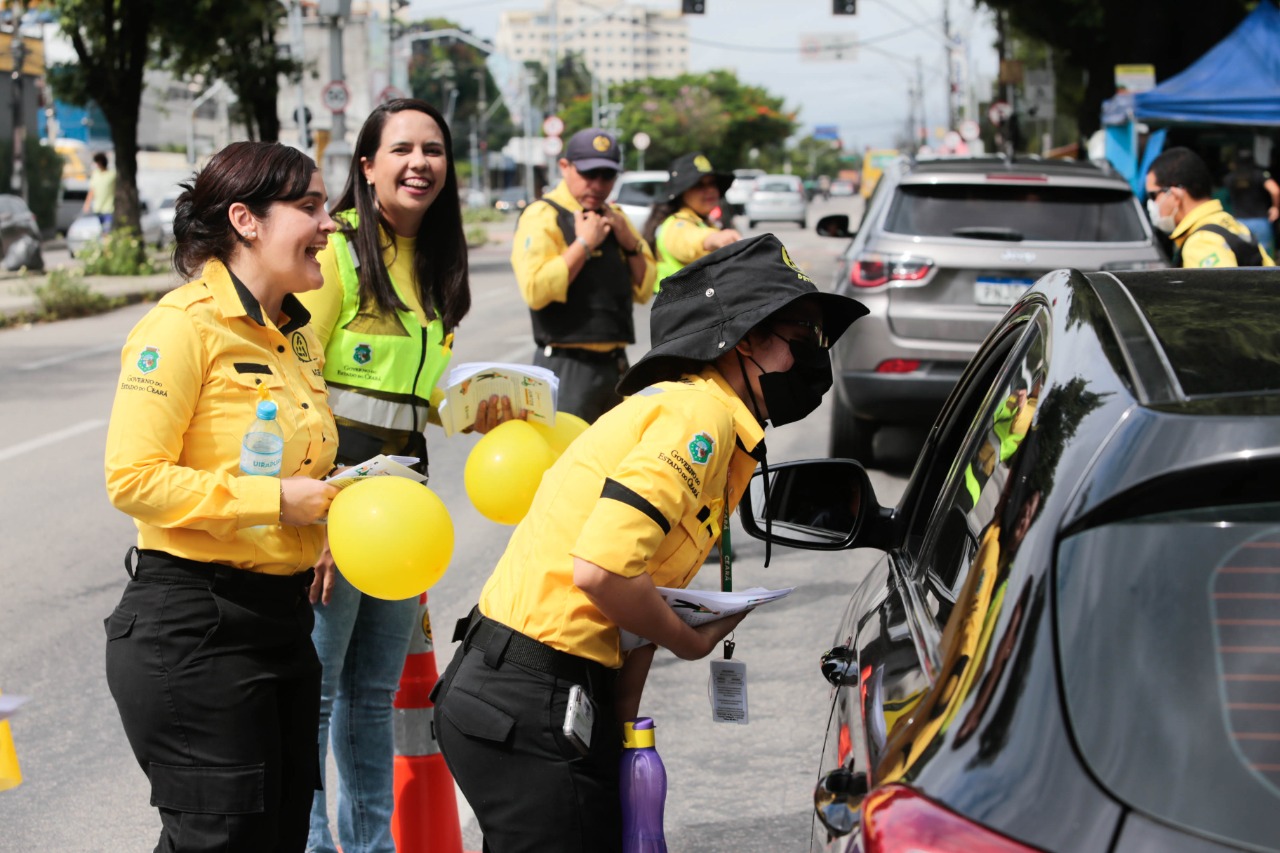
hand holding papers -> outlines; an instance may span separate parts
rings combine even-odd
[[[343,489],[361,480],[376,476],[400,476],[424,484],[428,476],[419,473],[407,466],[415,464],[420,460],[416,457],[397,456],[380,454],[364,462],[346,469],[325,480],[338,489]]]
[[[514,414],[524,410],[529,423],[554,424],[558,391],[558,379],[552,371],[534,365],[484,362],[471,362],[458,365],[449,372],[444,398],[438,409],[442,427],[448,436],[467,429],[475,424],[478,404],[493,396],[510,398]]]
[[[658,592],[687,625],[694,627],[738,613],[744,610],[786,597],[794,588],[771,590],[758,587],[736,592],[725,592],[657,587]],[[620,650],[625,651],[645,645],[648,641],[630,632],[620,629]]]

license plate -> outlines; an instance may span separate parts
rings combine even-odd
[[[988,305],[1009,306],[1018,301],[1034,283],[1034,279],[1029,279],[1005,277],[979,277],[975,284],[974,298],[977,305]]]

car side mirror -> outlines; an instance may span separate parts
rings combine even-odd
[[[771,540],[775,544],[809,550],[839,550],[867,545],[885,548],[893,513],[878,505],[869,477],[860,463],[846,459],[823,459],[789,462],[770,467],[767,485],[762,471],[757,471],[744,495],[739,511],[744,530],[754,538]]]
[[[849,230],[850,220],[847,214],[832,214],[820,218],[815,227],[816,234],[827,237],[851,238],[856,233]]]

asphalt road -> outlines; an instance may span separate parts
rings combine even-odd
[[[12,726],[25,784],[0,795],[0,851],[132,851],[152,849],[159,829],[144,778],[130,754],[103,675],[104,619],[127,583],[121,557],[133,538],[132,522],[107,504],[103,484],[103,447],[122,341],[147,306],[140,305],[92,318],[0,332],[0,530],[4,530],[0,603],[0,690],[32,697]],[[665,824],[672,853],[798,851],[807,849],[813,786],[826,723],[828,691],[818,672],[818,655],[829,647],[849,589],[876,553],[822,554],[775,549],[771,568],[762,568],[764,546],[736,529],[735,586],[797,586],[795,594],[749,617],[737,633],[737,658],[748,663],[750,723],[744,727],[710,722],[706,661],[683,662],[661,652],[649,681],[641,711],[655,717],[669,784]],[[452,567],[429,594],[440,669],[454,653],[448,640],[454,620],[469,612],[510,531],[481,517],[469,504],[462,486],[462,467],[476,438],[432,433],[432,487],[449,506],[457,532]],[[528,316],[510,277],[507,242],[475,250],[472,256],[474,307],[458,333],[456,360],[527,360],[532,353]],[[771,462],[825,455],[828,411],[826,405],[805,422],[769,432]],[[823,239],[787,223],[775,229],[794,257],[825,290],[844,241]],[[882,504],[895,502],[903,484],[900,478],[872,472]],[[479,850],[479,832],[461,800],[466,850]],[[633,359],[647,350],[648,308],[636,312],[640,336]],[[856,201],[837,199],[813,207],[810,222],[821,212],[851,210]],[[716,588],[715,566],[694,580],[697,587]]]

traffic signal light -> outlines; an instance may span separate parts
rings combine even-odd
[[[833,0],[832,5],[832,15],[852,15],[856,14],[856,0]]]
[[[705,4],[704,0],[682,0],[682,14],[704,14],[705,10]]]

